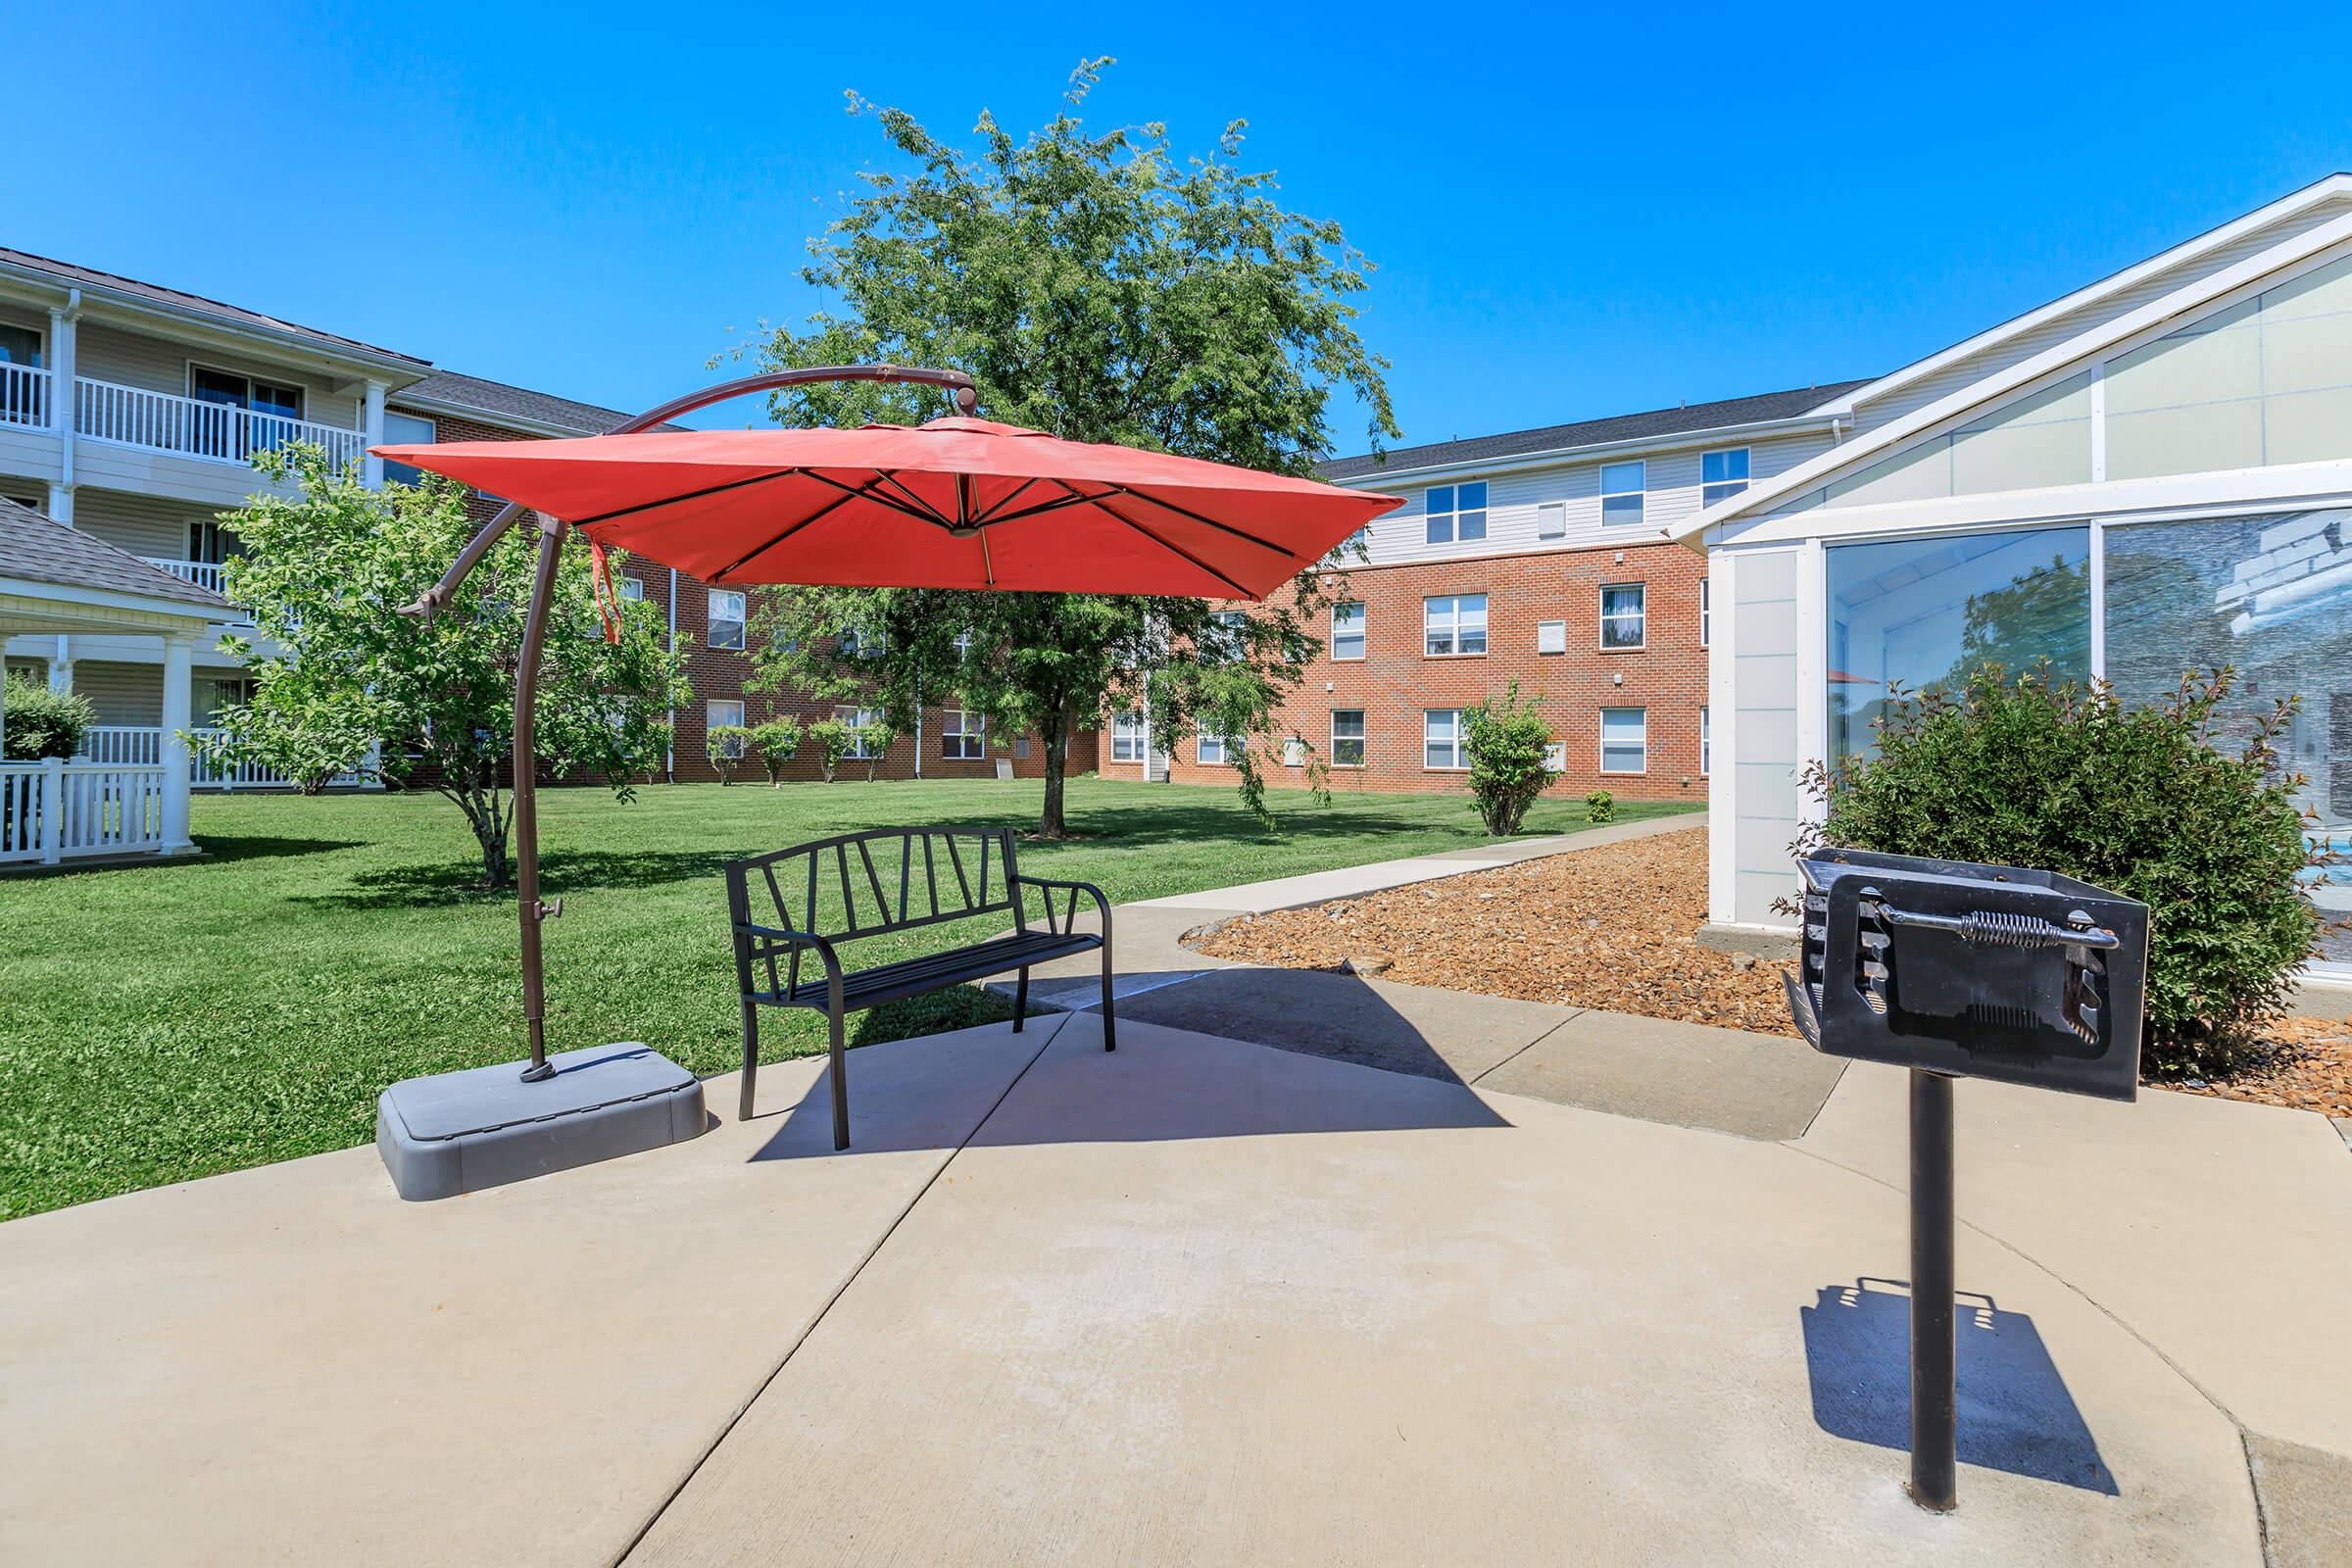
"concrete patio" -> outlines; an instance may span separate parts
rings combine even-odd
[[[2352,1162],[2325,1121],[2291,1111],[2158,1095],[2125,1107],[1966,1085],[1961,1096],[1962,1510],[1935,1519],[1902,1494],[1900,1077],[1851,1068],[1795,1139],[1734,1136],[1133,1021],[1105,1055],[1094,1018],[1074,1013],[855,1052],[855,1151],[831,1153],[818,1062],[781,1062],[761,1074],[760,1115],[684,1146],[436,1204],[401,1204],[368,1149],[111,1200],[0,1227],[0,1537],[15,1561],[1310,1561],[2264,1562],[2321,1561],[2341,1560],[2341,1458],[2352,1446],[2352,1353],[2339,1327],[2352,1294]]]

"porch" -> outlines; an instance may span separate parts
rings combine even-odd
[[[252,453],[301,442],[319,445],[337,465],[362,461],[368,441],[365,430],[85,376],[72,378],[73,430],[77,438],[249,468]],[[59,433],[58,372],[44,367],[0,362],[0,427]]]

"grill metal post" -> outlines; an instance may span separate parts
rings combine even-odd
[[[1911,1235],[1911,1497],[1923,1508],[1942,1513],[1956,1506],[1955,1240],[1953,1078],[1913,1068],[1909,1075]]]

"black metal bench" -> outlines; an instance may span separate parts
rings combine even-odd
[[[744,1059],[740,1114],[751,1119],[759,1055],[758,1007],[802,1006],[826,1012],[830,1027],[830,1073],[836,1150],[850,1147],[844,1037],[846,1012],[1016,971],[1015,1032],[1024,1026],[1031,965],[1098,949],[1102,952],[1102,1004],[1104,1049],[1114,1050],[1109,902],[1094,884],[1023,876],[1018,872],[1014,830],[1005,828],[928,827],[884,829],[846,835],[727,863],[725,871],[743,1015]],[[844,968],[840,944],[1001,912],[1012,915],[1015,931],[986,941],[862,969]],[[1102,913],[1101,935],[1075,929],[1079,894],[1090,896]],[[812,953],[822,966],[822,977],[802,980],[802,956]],[[756,892],[761,912],[772,906],[774,924],[753,920]],[[1038,901],[1045,924],[1030,925],[1030,898]]]

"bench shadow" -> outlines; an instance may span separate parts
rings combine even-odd
[[[2078,1406],[2030,1316],[1997,1307],[1990,1298],[1962,1292],[1956,1325],[1957,1455],[1959,1462],[2114,1496],[2119,1489]],[[1821,1288],[1815,1304],[1799,1308],[1815,1422],[1834,1437],[1906,1452],[1910,1449],[1909,1329],[1910,1297],[1905,1282],[1863,1277],[1852,1284]]]

